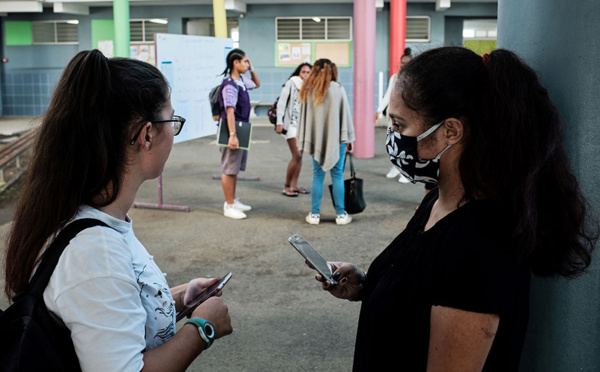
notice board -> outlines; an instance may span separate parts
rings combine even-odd
[[[217,129],[217,123],[213,120],[208,96],[211,89],[222,82],[223,77],[220,75],[226,67],[226,56],[233,47],[233,39],[200,36],[167,34],[155,34],[156,51],[155,55],[157,68],[161,71],[168,81],[171,89],[171,102],[176,114],[186,118],[186,122],[180,134],[174,138],[176,143],[211,135],[216,135]]]

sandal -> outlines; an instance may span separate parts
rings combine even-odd
[[[299,193],[294,190],[290,191],[291,192],[287,192],[286,193],[285,188],[282,192],[283,195],[290,197],[297,197]],[[283,185],[287,188],[291,187],[288,185],[287,185]]]
[[[299,194],[310,194],[310,191],[307,190],[302,187],[299,188],[291,191],[298,193]]]

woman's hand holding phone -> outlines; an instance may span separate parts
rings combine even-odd
[[[329,262],[333,272],[333,279],[337,280],[339,284],[335,285],[318,273],[316,275],[316,280],[322,283],[322,288],[330,293],[334,296],[341,299],[352,299],[358,297],[363,286],[365,275],[358,267],[353,264],[344,262]]]

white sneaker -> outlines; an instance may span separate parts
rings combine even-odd
[[[229,218],[236,219],[243,219],[247,217],[245,213],[235,207],[235,204],[229,204],[225,203],[224,208],[224,216]]]
[[[392,166],[390,170],[386,175],[386,177],[391,179],[394,178],[400,174],[400,171],[394,166]]]
[[[318,214],[309,213],[306,217],[305,219],[307,223],[314,225],[318,225],[320,221],[320,215]]]
[[[409,180],[404,176],[402,174],[398,180],[398,182],[403,183],[410,183],[410,180]]]
[[[346,212],[343,213],[345,214],[337,215],[336,220],[336,224],[339,225],[343,225],[348,224],[352,221],[352,217]]]
[[[244,204],[239,201],[239,198],[235,198],[237,199],[234,199],[234,207],[243,212],[249,211],[252,209],[251,206],[247,205]]]

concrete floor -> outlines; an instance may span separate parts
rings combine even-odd
[[[402,184],[384,177],[391,165],[384,151],[385,128],[375,128],[375,157],[371,159],[355,159],[357,177],[363,178],[367,208],[347,226],[337,226],[330,196],[325,194],[322,201],[322,223],[317,226],[308,225],[303,219],[310,209],[310,194],[292,198],[281,195],[285,173],[290,156],[287,144],[264,118],[257,118],[245,177],[260,177],[260,181],[239,181],[237,194],[243,202],[253,207],[246,220],[232,220],[224,217],[222,209],[224,198],[219,180],[211,176],[220,174],[220,155],[212,136],[176,144],[165,167],[162,186],[164,204],[190,207],[190,212],[137,208],[129,210],[137,236],[155,258],[172,286],[199,277],[222,276],[231,270],[233,277],[225,289],[222,298],[229,306],[234,328],[233,334],[218,341],[192,364],[188,371],[228,372],[233,371],[347,371],[351,369],[355,334],[360,304],[338,300],[322,291],[302,259],[288,243],[287,238],[295,233],[303,234],[327,259],[354,262],[366,270],[370,263],[405,226],[425,193],[422,185]],[[136,202],[158,203],[158,181],[152,180],[141,186]],[[310,190],[312,175],[311,158],[305,154],[299,185]],[[0,119],[0,133],[11,132],[15,121]],[[0,239],[4,240],[9,222],[0,225]],[[8,201],[2,208],[10,216],[12,205]],[[6,299],[1,299],[0,308],[6,307]],[[21,119],[21,127],[30,121]],[[331,182],[327,175],[325,185]]]

